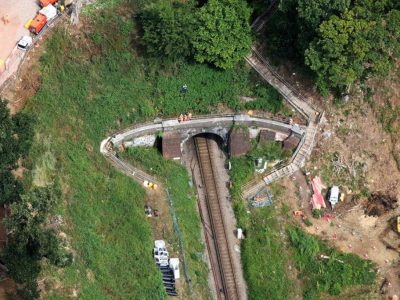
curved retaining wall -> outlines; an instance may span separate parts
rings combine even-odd
[[[100,147],[100,151],[108,158],[111,163],[127,175],[141,182],[146,181],[156,183],[155,178],[119,159],[114,148],[121,146],[125,142],[130,141],[136,138],[148,135],[156,135],[159,133],[175,130],[180,132],[182,137],[182,142],[184,142],[193,136],[200,133],[211,132],[220,135],[226,142],[229,129],[234,125],[244,125],[250,127],[264,128],[285,133],[295,132],[302,137],[304,136],[304,129],[297,126],[293,126],[282,120],[272,119],[246,115],[242,114],[236,115],[222,115],[200,116],[191,119],[190,121],[180,122],[176,119],[156,120],[152,123],[139,124],[122,130],[107,138],[102,141]]]
[[[176,119],[156,120],[152,123],[139,124],[135,126],[122,130],[107,138],[112,144],[113,147],[118,147],[124,142],[141,136],[155,134],[162,132],[175,130],[181,132],[184,140],[200,133],[207,132],[218,134],[218,131],[213,131],[213,128],[230,128],[234,125],[245,125],[249,127],[254,127],[265,128],[286,133],[292,132],[293,126],[285,122],[272,119],[246,115],[242,114],[238,115],[224,115],[220,115],[195,117],[189,121],[180,122]],[[104,143],[101,143],[100,152],[104,153]],[[226,137],[220,136],[224,139]]]

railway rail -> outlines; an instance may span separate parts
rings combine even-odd
[[[239,292],[235,276],[234,268],[232,262],[232,255],[227,238],[222,213],[222,211],[218,189],[216,182],[216,172],[213,163],[213,153],[210,147],[210,141],[207,137],[199,136],[194,138],[201,176],[205,190],[205,197],[207,209],[210,221],[210,226],[213,238],[212,241],[213,245],[208,245],[208,247],[214,246],[217,258],[216,266],[212,266],[213,271],[219,271],[221,284],[216,280],[218,299],[235,300],[240,299]],[[210,244],[210,240],[206,241]]]

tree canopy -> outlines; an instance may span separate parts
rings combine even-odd
[[[147,6],[140,14],[140,19],[143,30],[142,40],[149,54],[173,60],[182,57],[192,58],[201,63],[210,63],[220,68],[225,69],[234,67],[239,60],[249,52],[251,44],[250,15],[251,11],[244,0],[210,0],[200,8],[194,0],[183,3],[176,1],[158,1]]]
[[[277,53],[279,58],[289,58],[301,61],[315,73],[316,85],[323,94],[327,94],[330,89],[340,92],[347,90],[353,83],[370,75],[385,75],[393,67],[395,59],[399,57],[400,33],[399,3],[393,0],[367,0],[363,1],[335,0],[311,0],[282,0],[279,10],[270,22],[271,27],[267,32],[266,39],[271,56]]]
[[[0,204],[10,203],[12,201],[18,199],[22,186],[18,179],[17,181],[11,172],[17,165],[18,159],[24,157],[29,149],[32,140],[33,132],[32,128],[33,120],[27,115],[21,112],[11,117],[5,102],[0,100]]]
[[[248,53],[251,45],[251,32],[249,23],[250,15],[250,10],[245,2],[240,0],[209,0],[207,4],[200,8],[196,15],[196,30],[193,39],[193,45],[195,52],[194,58],[199,62],[210,62],[219,67],[225,69],[234,67],[238,61]]]
[[[170,2],[161,1],[157,4],[151,4],[142,12],[140,17],[143,28],[143,41],[149,54],[163,57],[165,56],[174,59],[184,56],[189,56],[191,53],[191,44],[190,44],[192,33],[192,18],[190,12],[193,6],[189,4],[180,4],[174,5]]]

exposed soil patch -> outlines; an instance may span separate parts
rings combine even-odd
[[[8,279],[8,278],[0,282],[0,299],[16,299],[16,291],[18,287],[16,283],[11,279]]]
[[[301,172],[297,172],[293,177],[284,179],[282,183],[285,187],[284,192],[284,196],[288,204],[292,210],[301,210],[304,214],[304,218],[298,217],[291,215],[292,220],[299,225],[307,232],[318,236],[332,246],[344,252],[353,253],[358,255],[363,258],[372,260],[377,265],[379,286],[372,287],[368,290],[356,290],[346,291],[346,296],[348,292],[353,296],[361,295],[376,298],[381,297],[379,289],[380,284],[386,279],[391,283],[385,291],[385,297],[395,294],[400,295],[399,268],[400,262],[398,249],[394,249],[400,242],[399,236],[395,234],[391,225],[390,220],[396,215],[400,214],[400,210],[398,207],[383,214],[379,217],[374,217],[365,215],[364,205],[360,202],[341,203],[339,207],[333,211],[328,210],[329,218],[316,219],[312,217],[309,201],[311,193],[306,177]],[[340,298],[331,297],[328,299],[343,299],[343,294]],[[310,221],[306,226],[305,218]]]

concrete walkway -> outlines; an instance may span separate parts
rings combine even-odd
[[[280,93],[289,104],[307,120],[307,128],[300,143],[291,159],[287,165],[277,169],[272,170],[261,180],[252,180],[242,188],[242,195],[245,199],[256,194],[267,185],[278,179],[289,176],[304,166],[306,160],[311,153],[315,142],[315,139],[323,114],[311,105],[312,104],[297,91],[277,73],[267,60],[262,57],[255,47],[252,47],[252,51],[250,55],[245,58],[251,67],[260,74],[263,79],[280,92]]]
[[[245,115],[246,114],[217,114],[219,115],[197,116],[190,121],[182,122],[178,122],[177,118],[162,120],[160,119],[150,123],[140,124],[135,125],[117,132],[111,136],[103,140],[100,146],[100,151],[114,166],[127,175],[142,183],[146,181],[157,184],[157,180],[153,177],[123,161],[116,155],[115,149],[123,145],[124,141],[128,141],[137,137],[150,134],[154,135],[160,132],[174,130],[178,130],[201,127],[204,128],[215,126],[223,126],[229,128],[235,124],[240,125],[255,126],[265,128],[278,129],[283,132],[290,132],[293,126],[282,120]]]

